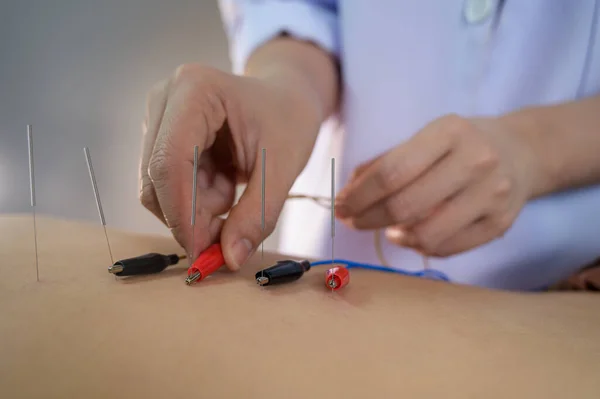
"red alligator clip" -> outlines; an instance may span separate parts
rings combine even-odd
[[[188,269],[188,276],[186,279],[186,284],[190,285],[205,278],[220,268],[225,262],[222,252],[221,245],[217,243],[212,245],[202,252],[194,262]]]
[[[349,270],[345,267],[337,267],[331,268],[326,271],[325,278],[326,286],[334,291],[339,289],[345,286],[349,283],[350,275]]]

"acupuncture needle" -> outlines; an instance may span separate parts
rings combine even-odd
[[[193,171],[192,194],[191,222],[192,233],[191,236],[192,237],[191,248],[191,252],[189,256],[189,265],[192,266],[194,259],[193,259],[195,248],[195,226],[196,216],[197,184],[198,157],[199,148],[197,144],[194,148],[194,158]]]
[[[84,147],[84,152],[86,159],[88,169],[97,207],[101,223],[103,227],[104,233],[106,240],[111,262],[111,264],[114,264],[114,260],[106,228],[106,223],[104,214],[97,185],[92,162],[90,154],[88,147]],[[117,277],[115,274],[115,280]]]
[[[36,279],[39,283],[39,269],[38,252],[37,237],[36,214],[36,209],[35,186],[34,169],[33,148],[32,125],[27,125],[27,132],[29,155],[29,167],[30,189],[30,201],[32,209],[33,223],[34,237],[35,257],[36,275]]]
[[[265,215],[265,206],[266,184],[266,148],[262,148],[261,183],[261,227],[263,234],[263,238],[261,242],[261,261],[265,260],[264,259],[264,247]],[[264,268],[261,272],[261,276],[260,281],[264,281]]]
[[[335,226],[335,158],[331,158],[331,253],[332,267],[334,267],[334,248]],[[331,279],[331,284],[332,294],[335,290],[335,279]]]

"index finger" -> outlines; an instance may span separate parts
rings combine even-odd
[[[200,153],[210,148],[214,141],[216,132],[225,120],[225,112],[211,96],[210,92],[201,88],[178,85],[170,90],[165,111],[149,165],[149,173],[155,187],[156,195],[166,223],[176,239],[188,252],[191,247],[192,185],[194,158],[194,146],[198,145]],[[207,231],[213,216],[198,203],[196,224],[205,225]],[[209,237],[195,237],[196,241],[200,241],[207,246]]]
[[[160,210],[154,187],[148,173],[149,164],[163,116],[167,99],[167,81],[163,81],[154,86],[148,96],[147,109],[143,127],[142,150],[139,168],[140,196],[143,205],[155,215],[160,220],[164,223],[164,216]]]
[[[337,216],[341,218],[349,218],[359,215],[372,206],[402,189],[421,175],[447,154],[451,148],[451,138],[443,133],[435,122],[425,128],[408,141],[388,151],[369,164],[364,170],[357,174],[337,196],[336,201]]]

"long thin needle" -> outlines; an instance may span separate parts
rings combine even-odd
[[[111,264],[114,264],[114,260],[106,228],[106,223],[103,210],[101,203],[99,192],[97,185],[92,162],[89,150],[87,147],[84,147],[84,152],[86,159],[88,169],[92,186],[94,193],[97,207],[101,223],[103,227],[104,233],[106,240],[111,261]],[[117,278],[116,274],[114,278]]]
[[[39,270],[37,237],[36,214],[36,207],[35,184],[34,169],[33,148],[32,125],[27,125],[27,132],[29,155],[29,166],[30,188],[30,200],[32,209],[33,217],[34,240],[35,252],[36,279],[39,283]]]
[[[334,265],[334,248],[335,226],[335,158],[332,158],[331,161],[331,246],[332,268]],[[332,292],[335,290],[332,286]]]
[[[195,253],[195,227],[196,215],[197,185],[198,158],[199,146],[198,148],[197,144],[194,148],[194,160],[193,171],[192,194],[191,222],[192,231],[191,238],[192,236],[191,247],[191,252],[189,256],[189,265],[191,266],[194,260],[193,257]]]
[[[265,201],[266,187],[265,189],[266,183],[266,148],[262,148],[262,168],[261,191],[261,228],[264,233],[265,227]],[[261,250],[262,256],[264,259],[264,239],[261,244]]]
[[[264,236],[265,224],[265,205],[266,183],[266,148],[262,148],[261,183],[261,228],[263,232],[263,236]],[[261,243],[261,259],[264,259],[264,237]],[[264,276],[264,268],[261,272],[261,278],[265,277]]]

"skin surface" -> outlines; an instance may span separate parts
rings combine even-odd
[[[448,399],[487,398],[597,399],[600,388],[600,297],[594,294],[505,292],[363,270],[351,270],[350,284],[334,294],[324,286],[325,267],[314,267],[295,283],[261,288],[254,282],[254,272],[288,256],[284,254],[255,254],[240,272],[219,271],[194,286],[185,285],[186,261],[155,275],[116,279],[106,271],[110,263],[101,225],[38,217],[40,282],[36,281],[31,215],[4,215],[0,217],[0,256],[8,261],[0,262],[0,397],[13,399],[116,398],[138,399],[191,398],[303,399],[310,398],[443,398]],[[151,252],[182,253],[172,238],[129,233],[108,229],[115,259],[122,259]]]

